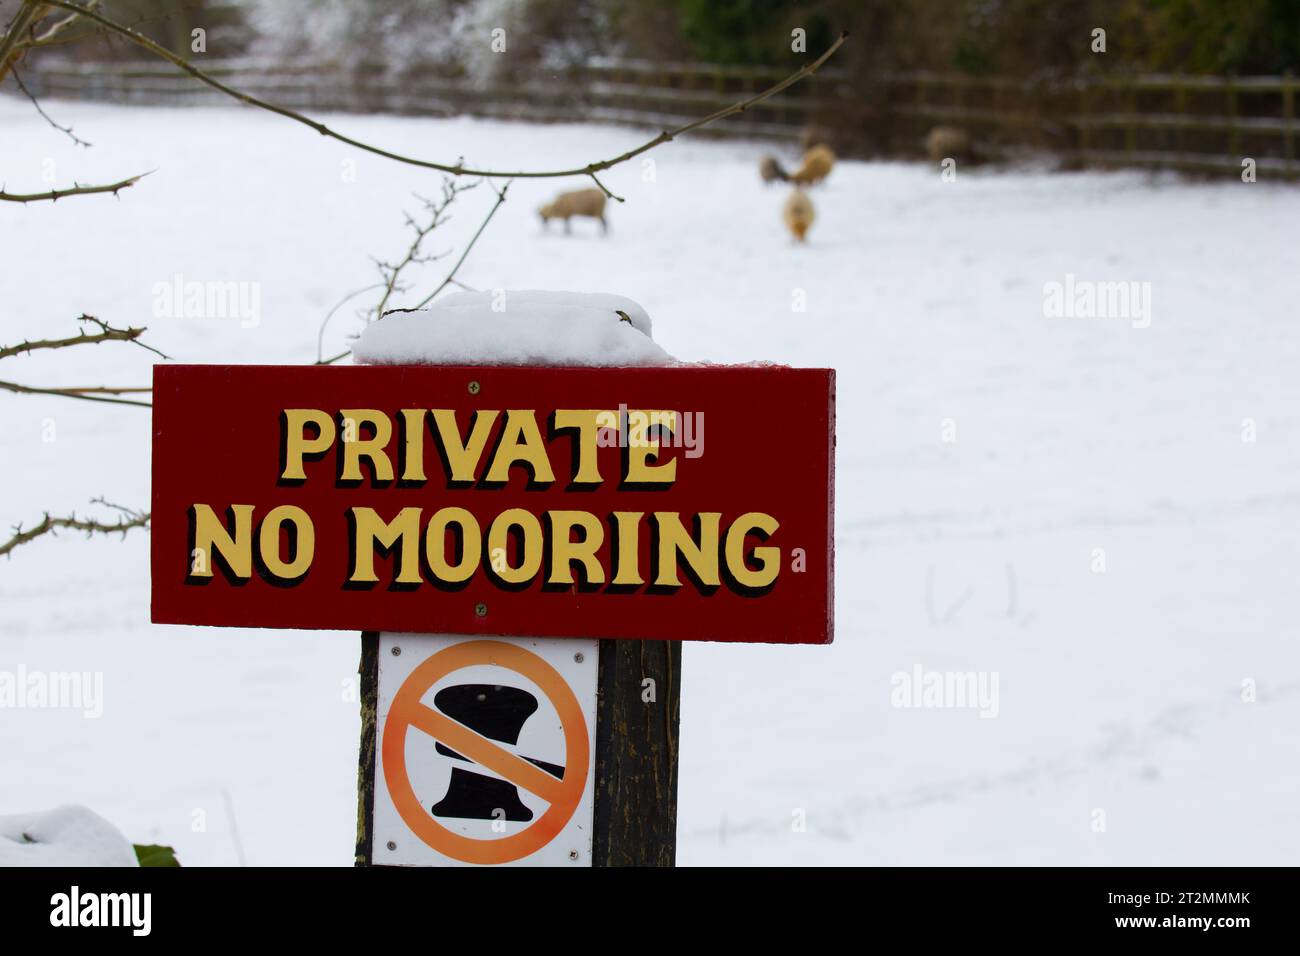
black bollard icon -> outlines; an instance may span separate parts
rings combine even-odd
[[[439,711],[489,739],[516,745],[525,722],[539,707],[534,695],[520,688],[498,685],[464,684],[445,688],[434,695],[434,703]],[[433,816],[473,819],[503,819],[514,822],[528,822],[534,814],[520,800],[517,787],[509,782],[458,766],[453,766],[446,795],[432,807]],[[524,759],[559,779],[563,779],[565,767],[521,755]],[[468,759],[439,742],[435,750],[440,754],[472,764]]]

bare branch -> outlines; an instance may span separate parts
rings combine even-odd
[[[502,179],[521,178],[558,178],[574,176],[590,176],[618,165],[692,130],[746,110],[813,74],[832,56],[848,38],[845,32],[818,58],[768,89],[706,116],[661,133],[640,146],[615,157],[575,168],[545,171],[507,171],[482,169],[418,159],[365,143],[335,131],[323,124],[291,109],[274,104],[237,90],[216,79],[142,34],[99,13],[66,0],[42,0],[46,5],[78,13],[108,29],[125,37],[203,83],[240,102],[272,112],[304,125],[322,135],[364,151],[404,164],[437,170],[455,176],[473,176]]]
[[[86,148],[90,148],[93,144],[83,140],[76,136],[70,127],[61,126],[50,117],[41,106],[38,100],[28,89],[21,77],[16,67],[12,71],[14,79],[21,91],[25,94],[39,114],[53,128],[65,134],[76,144]]]
[[[327,325],[339,308],[358,296],[367,292],[384,288],[386,284],[381,282],[367,286],[349,293],[333,306],[325,316],[318,331],[318,343],[316,364],[328,364],[323,361],[323,338]],[[344,356],[349,353],[343,353]]]
[[[0,81],[6,74],[21,58],[24,52],[20,41],[32,34],[36,23],[40,20],[44,12],[35,0],[24,0],[23,5],[10,23],[8,29],[0,38]]]
[[[402,272],[410,266],[433,261],[441,256],[422,255],[422,244],[429,234],[448,221],[447,211],[459,194],[474,188],[477,183],[459,187],[452,178],[445,178],[442,187],[442,197],[436,201],[422,200],[426,211],[430,214],[427,224],[422,225],[407,215],[407,223],[415,232],[414,238],[402,260],[394,266],[381,262],[377,263],[385,282],[384,292],[374,310],[375,318],[381,318],[386,312],[386,306],[394,294],[405,290],[398,284]]]
[[[119,191],[134,185],[141,179],[151,173],[147,172],[130,177],[118,183],[103,185],[82,185],[74,183],[72,188],[32,194],[16,194],[7,192],[0,187],[0,201],[23,203],[42,201],[55,201],[68,196],[110,193],[116,196]]]
[[[510,184],[508,180],[499,190],[489,182],[496,196],[496,200],[461,253],[455,264],[438,286],[415,306],[408,308],[382,309],[377,312],[376,319],[381,319],[386,315],[418,311],[424,307],[449,285],[455,285],[468,291],[475,290],[456,279],[456,274],[504,201]],[[320,358],[321,352],[318,340],[318,352],[317,365],[330,365],[350,355],[350,350],[346,350],[326,359]],[[386,293],[384,303],[389,297]]]
[[[601,180],[593,172],[588,174],[599,189],[609,198],[621,203],[625,201],[624,198],[615,194],[607,188]]]
[[[62,19],[54,23],[47,29],[30,41],[22,45],[36,47],[54,43],[62,32],[80,18],[81,13],[72,13]],[[101,0],[88,0],[86,8],[92,10],[98,8]]]
[[[497,199],[456,262],[441,284],[432,292],[411,309],[394,311],[415,311],[425,306],[455,280],[455,276],[482,234],[500,207],[506,201],[506,194],[510,184],[508,181],[500,190],[495,190]],[[380,318],[385,314],[381,313]]]
[[[137,328],[117,329],[93,316],[83,314],[77,321],[94,323],[102,331],[95,333],[83,333],[79,335],[62,339],[48,340],[26,341],[13,346],[0,346],[0,359],[44,349],[57,349],[87,344],[97,344],[107,341],[120,341],[133,343],[165,359],[169,357],[157,349],[139,340],[140,336],[147,330],[143,327]]]
[[[120,533],[124,538],[128,531],[137,528],[148,528],[150,520],[150,513],[131,509],[96,498],[91,503],[116,510],[122,514],[118,521],[104,521],[78,518],[75,513],[67,517],[52,517],[47,511],[38,524],[25,531],[20,524],[14,528],[14,535],[0,546],[0,556],[7,556],[16,548],[46,534],[55,534],[60,528],[84,532],[88,537],[96,533],[105,534]]]
[[[28,386],[0,380],[0,389],[20,394],[39,394],[52,395],[98,402],[146,407],[152,407],[151,403],[122,398],[108,397],[116,395],[152,392],[148,387],[121,387],[99,386],[44,388]]]
[[[99,394],[121,395],[119,394],[152,393],[152,387],[121,387],[99,386],[91,386],[87,387],[72,387],[63,389],[62,392],[72,395]]]

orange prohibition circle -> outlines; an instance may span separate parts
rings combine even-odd
[[[561,675],[541,657],[521,647],[499,641],[479,640],[457,644],[439,651],[417,666],[398,689],[387,715],[381,748],[385,782],[395,807],[405,824],[429,847],[450,858],[474,864],[499,864],[521,859],[548,844],[569,822],[584,792],[590,755],[588,731],[581,705]],[[565,742],[565,773],[562,781],[422,702],[421,698],[439,679],[456,670],[475,665],[502,665],[531,680],[546,695],[560,716]],[[477,839],[452,832],[421,806],[406,769],[405,744],[409,729],[418,729],[451,749],[547,801],[547,811],[520,833],[496,839]]]

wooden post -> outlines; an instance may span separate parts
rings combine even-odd
[[[593,860],[595,866],[674,866],[675,850],[681,663],[681,642],[670,641],[603,640],[600,651],[595,758],[595,797]]]
[[[1295,176],[1297,172],[1295,165],[1296,156],[1295,139],[1295,98],[1296,78],[1293,70],[1288,69],[1284,73],[1282,80],[1283,114],[1284,120],[1283,143],[1283,149],[1287,172],[1288,176]]]
[[[1228,143],[1228,151],[1235,163],[1240,162],[1239,133],[1237,124],[1238,106],[1238,97],[1237,88],[1234,76],[1228,75],[1225,88],[1227,99],[1228,123],[1229,138]]]
[[[1137,130],[1138,90],[1136,81],[1132,76],[1125,78],[1128,85],[1126,101],[1128,113],[1125,134],[1125,148],[1128,164],[1132,166],[1132,155],[1136,148]]]
[[[354,862],[356,866],[368,866],[372,858],[373,838],[374,780],[377,714],[379,654],[379,633],[365,631],[361,636],[361,651],[359,669],[359,693],[361,709],[361,726],[358,771],[358,812],[356,845]]]
[[[1180,159],[1186,151],[1186,145],[1185,141],[1186,133],[1187,107],[1187,89],[1180,74],[1175,81],[1175,96],[1176,112],[1179,118],[1179,123],[1176,133],[1176,147]]]
[[[601,640],[595,736],[595,796],[592,857],[594,866],[674,866],[675,852],[681,662],[681,642],[669,641]],[[379,656],[379,633],[366,632],[361,635],[360,678],[361,729],[358,771],[358,809],[355,866],[368,866],[372,858]]]
[[[1088,97],[1089,80],[1085,78],[1079,81],[1078,104],[1080,113],[1079,132],[1079,146],[1083,166],[1088,165],[1087,153],[1089,152],[1090,142],[1089,95]]]

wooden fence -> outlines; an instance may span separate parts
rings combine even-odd
[[[847,152],[919,155],[926,130],[935,124],[962,125],[995,157],[1026,149],[1049,150],[1076,166],[1162,167],[1239,176],[1245,159],[1254,160],[1259,178],[1300,178],[1297,155],[1296,76],[1238,77],[1140,74],[1102,75],[1038,82],[957,74],[911,73],[855,80],[843,72],[829,69],[701,133],[792,141],[808,122],[832,128]],[[477,82],[411,69],[396,77],[382,64],[339,65],[312,61],[273,62],[234,59],[204,61],[204,70],[248,93],[298,110],[445,116],[462,114],[549,122],[586,121],[662,128],[685,122],[770,86],[785,75],[783,69],[606,59],[525,82]],[[27,86],[38,96],[132,103],[187,105],[229,101],[220,94],[159,62],[59,64],[49,60],[26,71]]]
[[[1068,81],[1036,84],[994,77],[922,74],[891,78],[893,113],[918,121],[917,128],[939,122],[970,127],[979,140],[1046,147],[1080,166],[1128,167],[1141,166],[1241,175],[1244,159],[1255,160],[1257,175],[1300,179],[1296,147],[1299,125],[1295,102],[1300,85],[1293,72],[1278,76],[1236,77],[1138,74],[1079,77]]]

